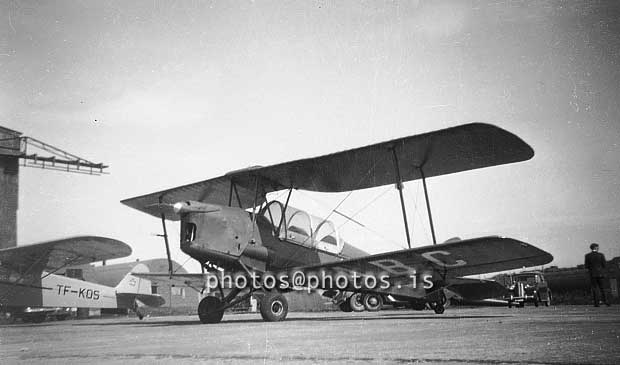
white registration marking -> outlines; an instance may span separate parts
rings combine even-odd
[[[432,252],[427,252],[422,254],[423,257],[432,262],[439,265],[446,267],[454,267],[463,266],[467,264],[464,260],[456,260],[453,264],[449,264],[433,256],[434,255],[440,255],[449,256],[450,254],[449,252],[445,251],[430,251]]]

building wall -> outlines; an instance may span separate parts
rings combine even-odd
[[[18,158],[19,154],[20,142],[19,137],[21,133],[0,127],[0,224],[0,248],[5,248],[17,246],[17,220],[18,198],[18,184],[19,162]]]

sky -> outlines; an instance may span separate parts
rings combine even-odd
[[[133,246],[133,255],[120,261],[165,257],[159,220],[118,203],[122,199],[218,176],[232,170],[311,157],[471,122],[491,123],[518,135],[535,149],[535,158],[524,162],[428,179],[428,187],[438,240],[494,235],[518,238],[552,253],[558,266],[581,264],[591,242],[598,242],[608,258],[620,255],[620,9],[618,2],[510,1],[131,1],[61,1],[40,2],[0,0],[0,124],[90,160],[110,164],[109,175],[95,177],[28,168],[21,168],[17,242],[25,244],[80,234],[102,235],[122,240]],[[291,204],[323,217],[344,199],[339,210],[354,217],[368,228],[337,221],[345,240],[372,253],[406,247],[398,194],[393,185],[346,194],[297,193]],[[432,244],[420,182],[405,183],[405,193],[414,247]],[[192,270],[198,269],[178,247],[178,225],[169,223],[173,259]]]

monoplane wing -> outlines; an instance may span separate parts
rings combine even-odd
[[[264,193],[290,188],[324,192],[343,192],[397,183],[396,161],[403,181],[407,181],[430,177],[527,160],[533,157],[534,152],[530,146],[514,134],[493,125],[478,123],[473,123],[375,144],[323,156],[298,160],[265,167],[255,167],[231,172],[220,177],[124,200],[121,203],[160,218],[161,212],[177,202],[191,200],[223,205],[239,205],[245,209],[264,202]],[[177,221],[178,216],[173,214],[165,217]],[[255,193],[258,182],[260,194]]]
[[[15,247],[0,249],[0,265],[16,272],[34,274],[39,274],[43,271],[54,272],[67,266],[76,266],[99,261],[125,257],[130,255],[132,251],[128,245],[120,241],[108,238],[95,236],[79,236],[69,238]]]
[[[366,276],[375,276],[378,281],[380,276],[387,274],[391,280],[402,278],[408,278],[412,275],[431,275],[434,281],[441,281],[443,285],[449,284],[450,280],[464,276],[482,274],[547,264],[553,260],[552,255],[533,246],[515,239],[493,236],[489,236],[456,242],[390,252],[323,264],[292,268],[288,269],[289,276],[294,276],[296,272],[301,272],[307,277],[313,273],[320,277],[324,271],[335,278],[340,273],[350,273],[354,272]],[[418,283],[422,285],[421,279]]]

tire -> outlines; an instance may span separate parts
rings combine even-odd
[[[262,317],[264,321],[271,322],[275,322],[282,321],[286,318],[288,311],[288,303],[286,299],[282,294],[275,292],[267,292],[263,297],[260,303],[260,312]]]
[[[548,298],[544,301],[544,305],[547,307],[549,307],[551,305],[552,295],[551,297],[551,293],[549,290],[547,297]]]
[[[353,293],[347,300],[353,312],[361,312],[365,310],[364,305],[362,299],[362,294],[360,293]]]
[[[381,295],[380,294],[368,293],[370,294],[365,294],[362,298],[363,305],[366,310],[372,312],[379,311],[382,309],[383,305],[383,299]]]
[[[217,311],[217,309],[221,306],[221,302],[219,298],[212,296],[207,296],[200,301],[198,308],[198,315],[201,323],[205,324],[209,324],[218,323],[222,320],[223,314],[223,310]]]
[[[443,304],[438,304],[433,307],[435,314],[443,314],[445,310],[445,308]]]
[[[349,300],[344,300],[339,306],[340,310],[344,312],[352,312],[352,309],[348,301]]]

